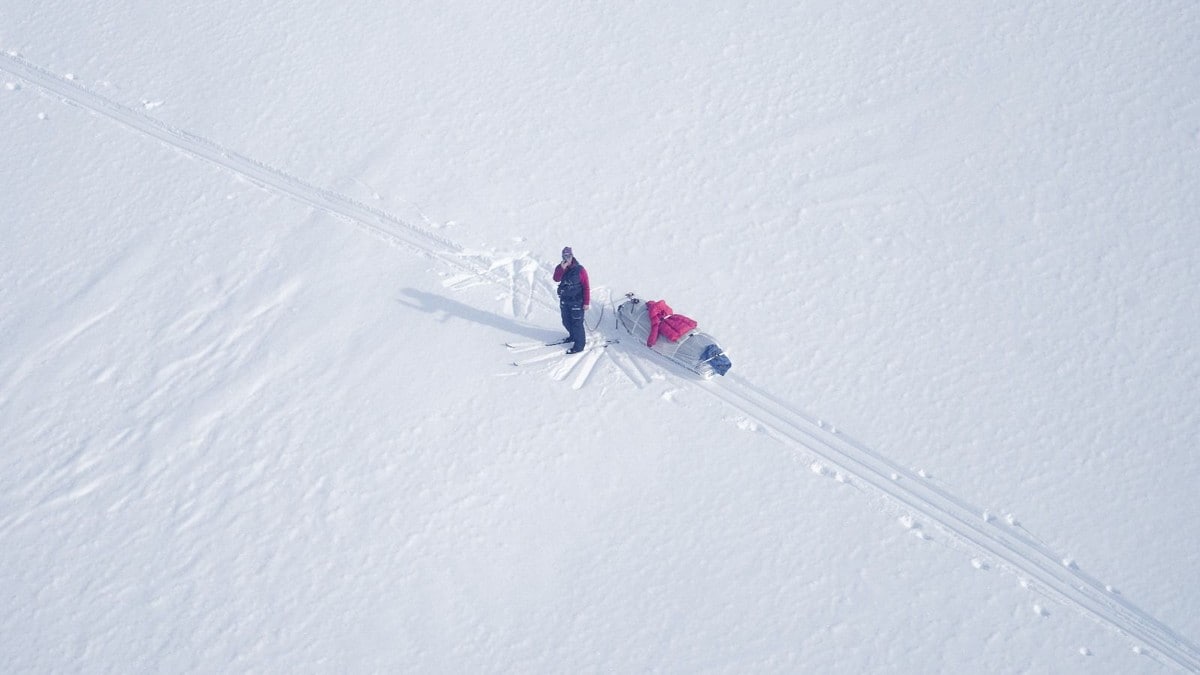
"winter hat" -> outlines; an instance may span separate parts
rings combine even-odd
[[[573,252],[571,247],[568,246],[563,248],[562,252],[562,256],[564,259],[568,257],[573,257]]]

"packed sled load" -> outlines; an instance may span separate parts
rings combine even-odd
[[[654,351],[697,373],[706,378],[710,378],[715,374],[724,375],[731,368],[731,363],[713,337],[696,329],[698,325],[696,321],[688,317],[675,313],[665,301],[644,301],[630,292],[617,309],[618,322],[625,331]]]

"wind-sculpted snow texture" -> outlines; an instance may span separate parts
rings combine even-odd
[[[0,338],[0,670],[7,672],[1198,672],[1200,523],[1194,516],[1200,370],[1200,190],[1200,9],[1193,3],[914,5],[512,3],[345,4],[273,0],[252,5],[12,2],[0,16]],[[719,337],[736,364],[727,377],[705,381],[625,336],[615,325],[614,304],[627,292],[665,299]],[[566,356],[550,270],[564,244],[586,261],[593,283],[589,349]]]
[[[1013,519],[1004,520],[956,496],[952,491],[901,465],[769,393],[763,387],[736,375],[725,381],[704,382],[685,370],[656,362],[648,350],[629,344],[592,349],[576,357],[566,358],[557,347],[540,348],[538,343],[516,349],[541,351],[518,364],[548,363],[553,380],[569,380],[574,390],[585,386],[604,357],[635,384],[646,384],[657,371],[681,386],[695,387],[720,400],[739,423],[749,420],[807,459],[819,475],[834,475],[840,482],[856,486],[886,498],[887,506],[901,514],[901,523],[922,539],[943,536],[977,567],[999,567],[1019,577],[1023,586],[1096,620],[1151,650],[1159,658],[1185,670],[1200,671],[1200,654],[1195,645],[1071,561],[1045,545]],[[544,271],[532,257],[495,258],[484,252],[470,252],[458,243],[338,193],[317,187],[220,145],[160,122],[44,70],[19,57],[7,55],[2,69],[69,105],[78,106],[181,151],[246,178],[261,187],[351,223],[383,241],[461,271],[444,282],[445,287],[461,289],[478,282],[499,286],[510,299],[510,314],[527,318],[535,306],[554,307]],[[84,483],[60,498],[76,499],[102,486]],[[614,338],[621,336],[598,316],[596,329]],[[1043,605],[1035,605],[1035,613],[1046,615]],[[274,305],[286,301],[286,293]]]

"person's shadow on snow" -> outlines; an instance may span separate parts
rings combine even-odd
[[[514,319],[483,311],[446,297],[406,287],[402,292],[406,297],[397,298],[397,302],[414,309],[435,315],[438,321],[444,322],[451,317],[456,317],[464,320],[494,328],[507,334],[523,336],[537,341],[551,341],[562,336],[553,330],[531,326]]]

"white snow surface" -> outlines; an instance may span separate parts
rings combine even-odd
[[[1200,6],[1193,2],[662,2],[164,2],[7,0],[0,9],[0,664],[2,672],[886,672],[1157,673],[1200,669],[1200,512],[1195,501],[1200,431]],[[628,291],[666,300],[721,340],[734,365],[729,377],[701,382],[628,341],[568,361],[556,348],[505,348],[561,336],[550,271],[567,244],[590,271],[598,332],[615,335],[605,302]]]

